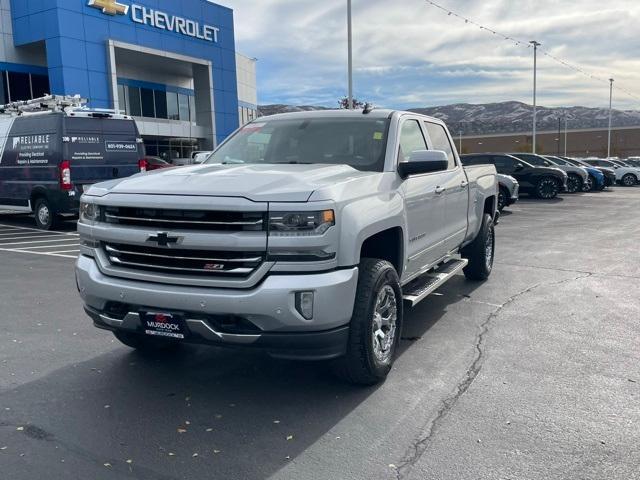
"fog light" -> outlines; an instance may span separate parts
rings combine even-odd
[[[297,292],[295,295],[295,305],[296,309],[305,319],[310,320],[313,318],[314,296],[314,292]]]

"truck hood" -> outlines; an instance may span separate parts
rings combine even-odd
[[[103,196],[110,193],[129,194],[242,197],[253,201],[280,202],[307,202],[315,190],[361,178],[380,174],[373,172],[361,172],[347,165],[224,165],[214,164],[159,170],[127,178],[96,184],[85,193],[90,196]]]

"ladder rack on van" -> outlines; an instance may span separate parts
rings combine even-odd
[[[25,113],[64,112],[71,110],[84,110],[88,100],[78,95],[69,96],[53,95],[47,95],[42,97],[30,100],[18,101],[3,105],[0,105],[0,113],[5,114],[21,115]]]

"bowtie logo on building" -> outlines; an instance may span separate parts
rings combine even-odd
[[[130,6],[119,3],[115,0],[89,0],[89,6],[96,8],[101,9],[104,14],[113,15],[127,15]]]

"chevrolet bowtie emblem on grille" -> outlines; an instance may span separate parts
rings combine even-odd
[[[89,6],[96,8],[101,9],[104,14],[113,15],[118,15],[116,14],[125,15],[128,13],[129,6],[119,3],[115,0],[89,0]]]
[[[147,242],[154,242],[161,246],[168,246],[172,244],[176,244],[180,242],[181,237],[172,237],[166,232],[159,232],[155,235],[151,235],[147,240]]]

